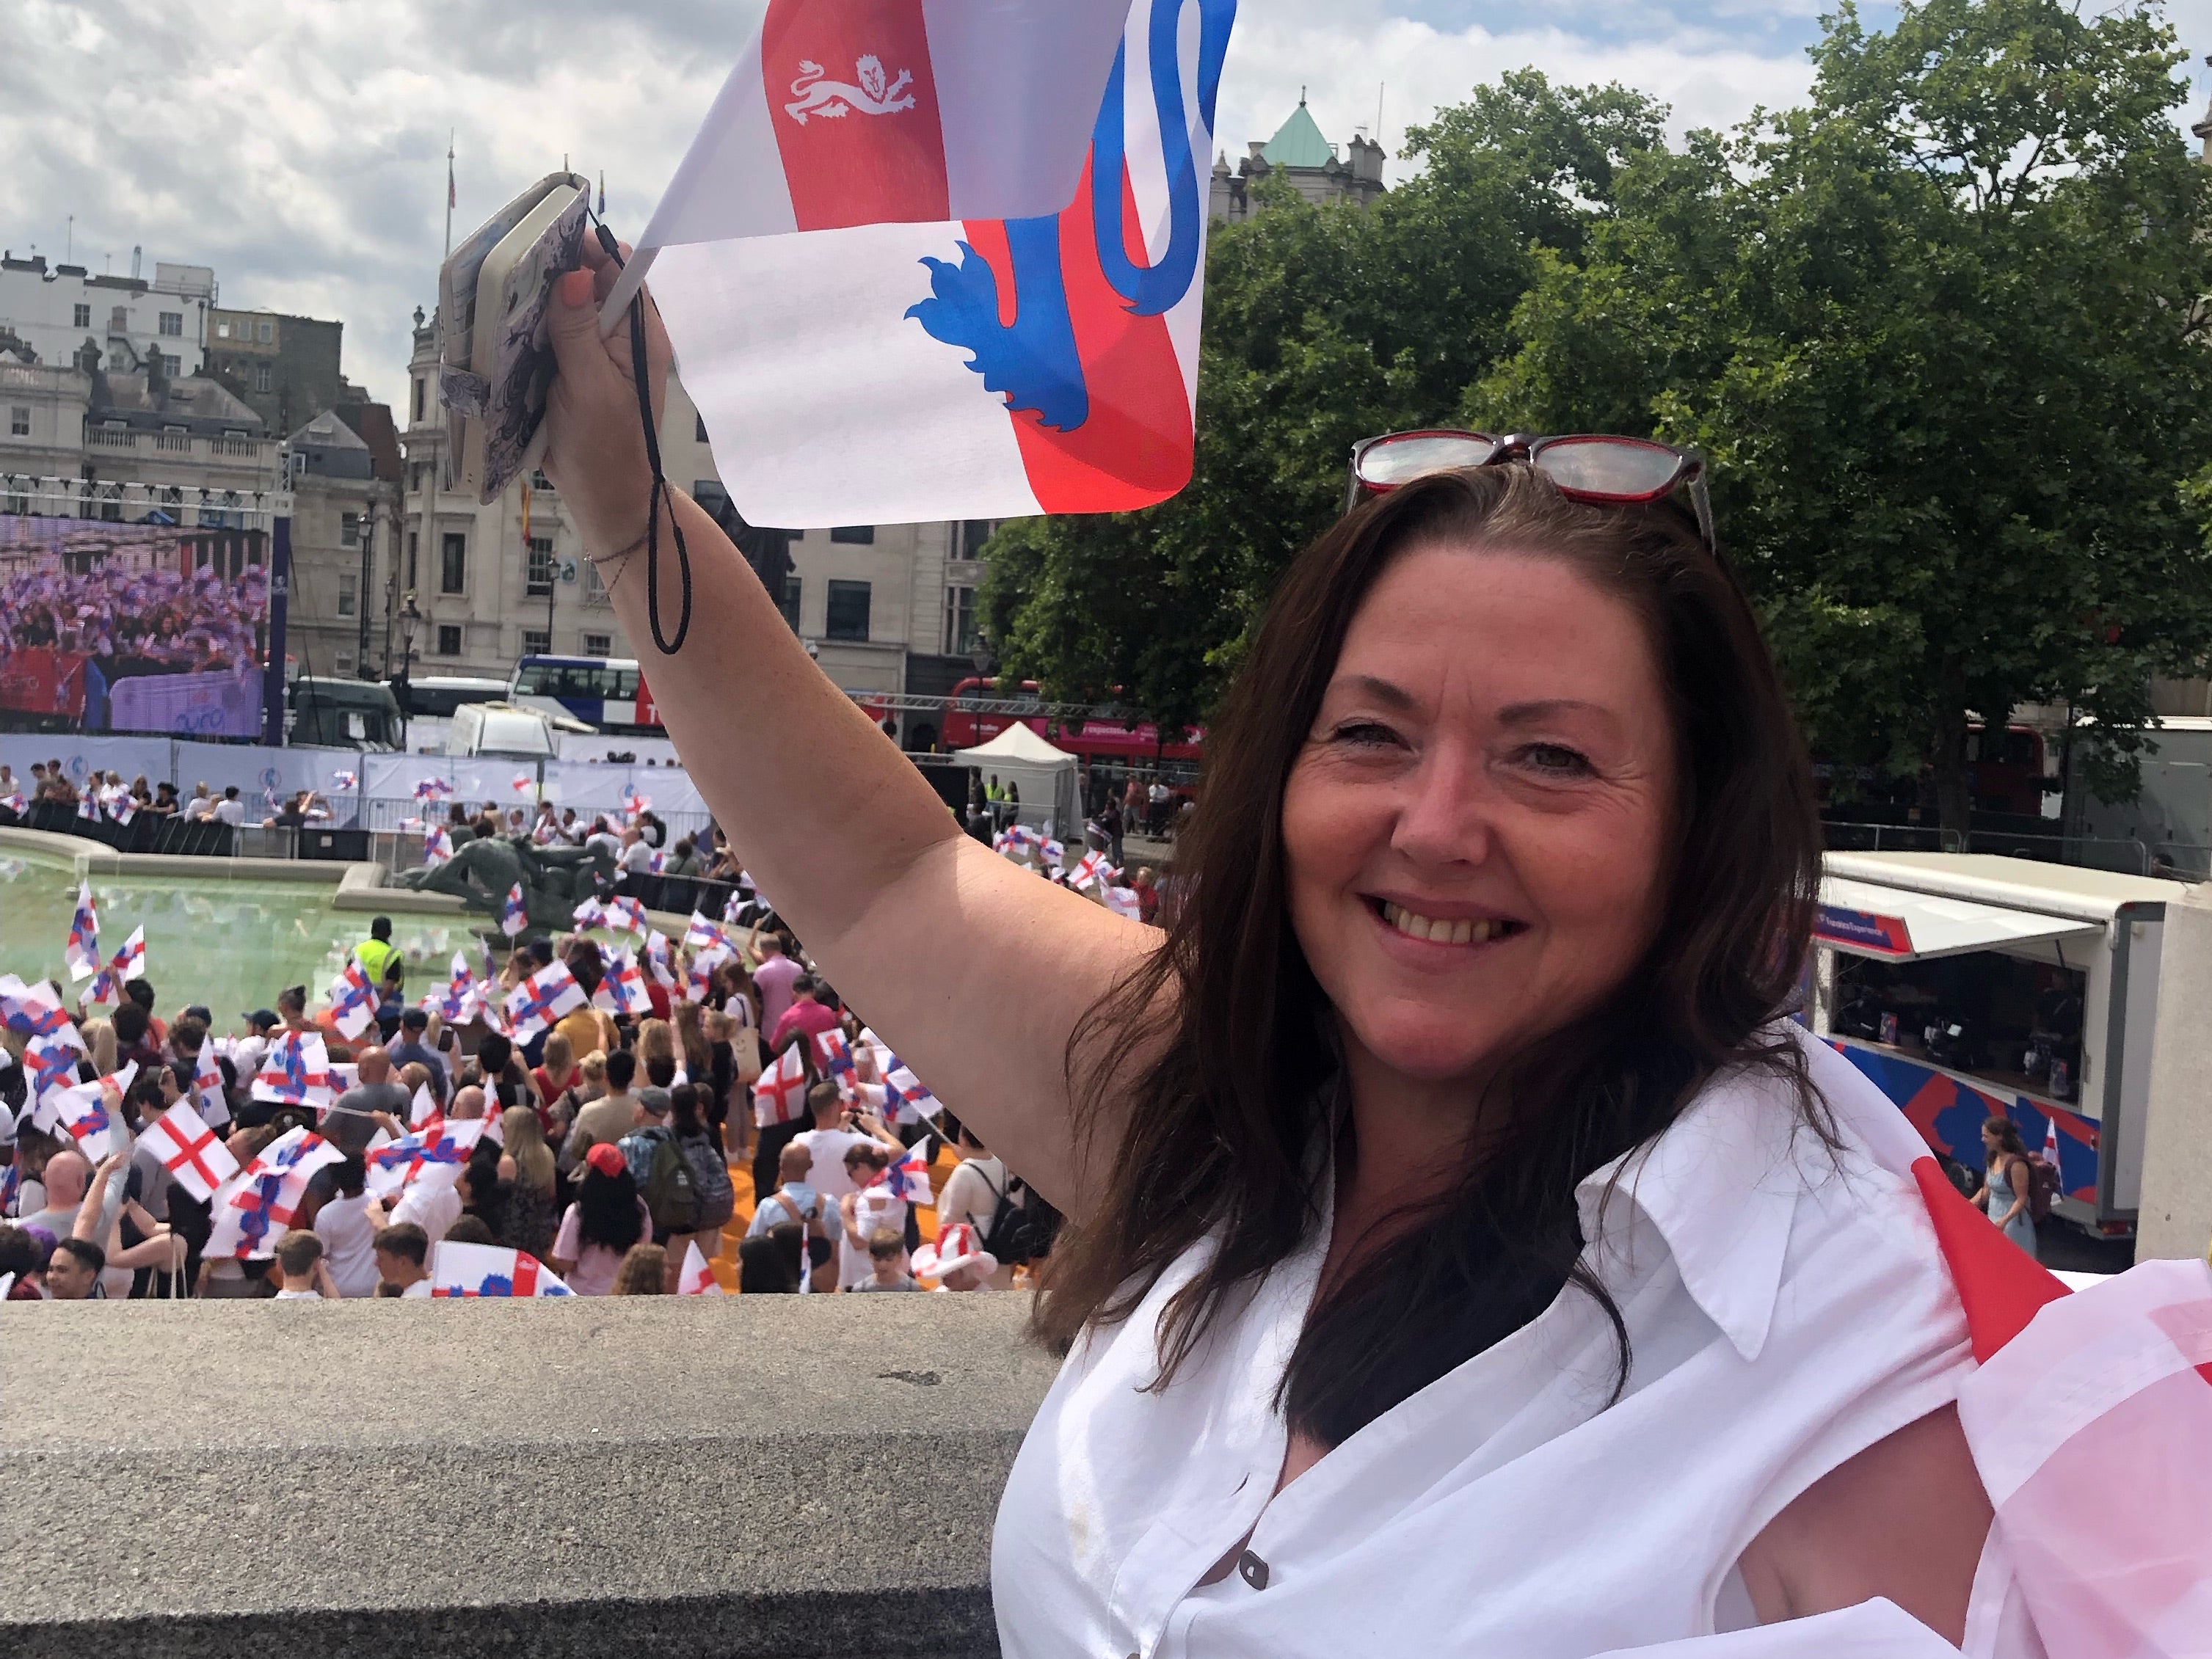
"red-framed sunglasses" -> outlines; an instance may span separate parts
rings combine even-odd
[[[1647,440],[1601,434],[1540,436],[1514,433],[1500,437],[1459,429],[1423,429],[1391,434],[1362,441],[1352,449],[1347,507],[1431,473],[1516,461],[1525,462],[1543,473],[1570,499],[1603,505],[1643,504],[1661,500],[1680,487],[1688,485],[1698,528],[1709,549],[1715,545],[1703,458],[1695,453]]]

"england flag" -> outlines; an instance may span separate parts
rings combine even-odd
[[[634,953],[618,947],[608,952],[601,981],[592,999],[592,1006],[615,1014],[635,1016],[650,1012],[651,1000]]]
[[[523,885],[519,882],[513,885],[504,901],[500,919],[501,932],[511,938],[520,935],[527,927],[527,913]]]
[[[65,948],[65,962],[73,980],[88,979],[100,970],[102,963],[98,944],[96,912],[88,881],[81,885]]]
[[[678,1282],[677,1293],[684,1295],[720,1296],[725,1293],[714,1276],[710,1265],[703,1256],[695,1238],[687,1242],[685,1255]]]
[[[216,1188],[239,1171],[239,1165],[222,1141],[191,1106],[180,1101],[148,1127],[142,1139],[179,1184],[203,1203],[210,1200]]]
[[[292,1223],[313,1173],[326,1165],[343,1161],[342,1151],[306,1127],[295,1127],[271,1143],[244,1169],[216,1189],[210,1204],[213,1225],[204,1255],[211,1257],[259,1257],[273,1255],[276,1240]]]
[[[1091,37],[1122,17],[1120,6],[1085,3],[1056,24],[1068,57],[1000,58],[986,76],[954,85],[939,76],[939,120],[976,123],[1005,166],[1048,155],[1072,116],[1086,122],[1089,155],[1055,201],[1036,191],[1019,211],[975,210],[967,191],[886,183],[896,175],[839,159],[823,176],[820,212],[812,185],[791,193],[792,217],[775,220],[794,147],[870,141],[922,111],[878,113],[845,97],[841,119],[816,118],[810,89],[847,79],[866,97],[872,61],[893,77],[921,59],[921,46],[887,50],[872,32],[817,50],[763,37],[769,80],[795,88],[781,115],[747,125],[717,111],[640,244],[658,251],[652,285],[735,506],[750,522],[803,527],[1139,508],[1173,495],[1190,476],[1213,116],[1236,0],[1135,0],[1092,76]],[[919,2],[934,41],[940,17],[959,13],[980,38],[1014,17],[1042,23],[1048,9]],[[803,50],[808,68],[786,81],[783,58]],[[758,235],[769,224],[809,234]]]
[[[541,1031],[549,1030],[564,1015],[587,1004],[586,994],[566,964],[556,960],[507,994],[504,1005],[512,1036],[525,1042]]]
[[[934,1202],[927,1153],[932,1144],[932,1137],[926,1135],[896,1160],[878,1174],[867,1184],[885,1186],[896,1196],[913,1205],[933,1206]]]
[[[330,989],[329,997],[334,1024],[348,1040],[356,1039],[376,1023],[377,994],[359,962],[349,958]]]
[[[793,1044],[765,1067],[752,1089],[756,1124],[761,1129],[798,1120],[805,1114],[808,1084],[803,1056],[798,1045]]]
[[[280,1035],[269,1048],[250,1091],[253,1099],[283,1104],[329,1106],[336,1093],[326,1044],[318,1033],[288,1031]]]
[[[565,1297],[574,1294],[567,1285],[529,1253],[500,1247],[440,1241],[432,1254],[431,1294],[434,1297]]]

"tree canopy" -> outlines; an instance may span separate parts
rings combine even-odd
[[[2185,672],[2211,647],[2212,360],[2203,336],[2211,172],[2190,158],[2172,115],[2188,92],[2171,30],[2145,5],[2085,17],[2051,0],[1926,0],[1871,33],[1849,3],[1826,21],[1806,105],[1667,144],[1662,106],[1622,87],[1568,88],[1521,70],[1407,135],[1422,170],[1363,212],[1261,187],[1250,220],[1217,228],[1210,258],[1195,476],[1182,495],[1139,514],[1019,521],[994,540],[984,619],[1005,667],[1073,696],[1120,695],[1169,723],[1200,717],[1224,684],[1279,570],[1342,507],[1346,451],[1357,438],[1413,425],[1645,434],[1705,452],[1723,547],[1759,605],[1816,751],[1903,773],[1932,767],[1946,825],[1966,824],[1969,712],[1999,720],[2020,702],[2068,702],[2131,745],[2154,672]]]

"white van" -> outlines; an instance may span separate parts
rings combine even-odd
[[[573,730],[591,731],[582,723],[503,702],[465,702],[453,709],[443,752],[451,758],[491,755],[534,758],[558,758],[558,733]]]

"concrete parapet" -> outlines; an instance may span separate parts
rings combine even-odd
[[[260,1654],[613,1659],[994,1655],[987,1563],[995,1497],[1054,1367],[1019,1334],[1028,1297],[1011,1293],[866,1297],[579,1298],[570,1301],[0,1304],[0,1557],[10,1564],[0,1610],[0,1650],[20,1659]]]
[[[2212,884],[2188,888],[2166,908],[2160,957],[2156,1044],[2151,1066],[2137,1237],[2139,1259],[2202,1257],[2212,1242]]]

